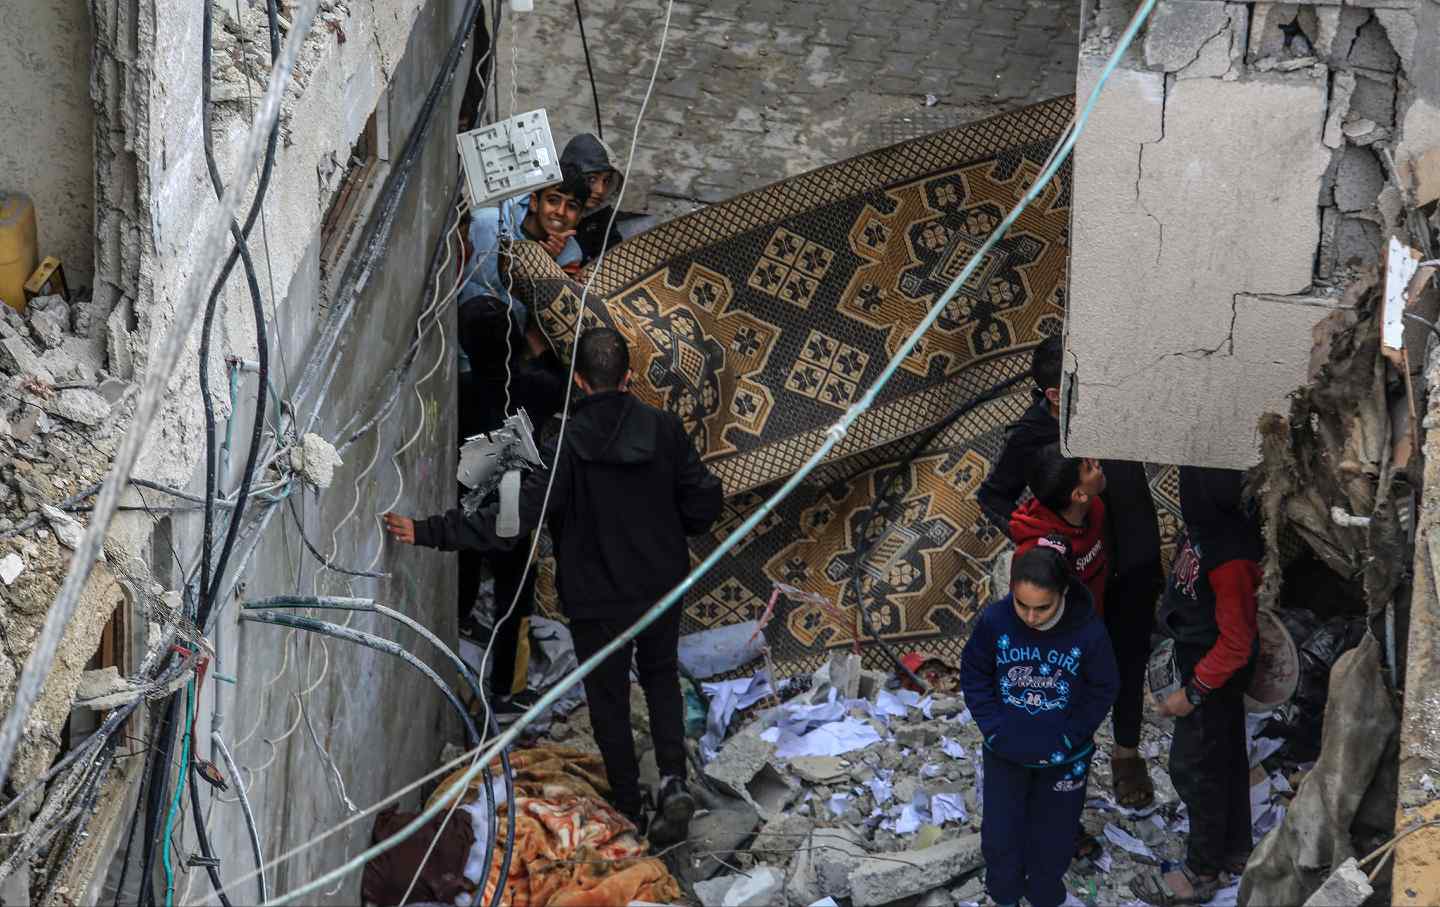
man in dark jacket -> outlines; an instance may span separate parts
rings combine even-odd
[[[1101,460],[1107,486],[1102,497],[1106,508],[1106,547],[1109,553],[1109,573],[1105,588],[1105,620],[1120,671],[1121,685],[1111,718],[1115,742],[1111,757],[1112,783],[1117,801],[1127,808],[1147,808],[1154,800],[1153,784],[1138,749],[1143,716],[1144,683],[1155,607],[1162,585],[1159,531],[1155,508],[1143,464],[1127,461]],[[984,513],[1008,538],[1011,516],[1026,486],[1026,469],[1038,450],[1059,440],[1059,408],[1063,347],[1061,337],[1050,337],[1035,350],[1032,366],[1035,401],[1018,422],[1010,426],[1001,456],[976,495]]]
[[[574,137],[566,146],[561,155],[562,167],[573,168],[583,174],[588,184],[589,193],[575,235],[585,262],[590,262],[611,246],[621,241],[622,237],[618,229],[612,225],[613,201],[618,196],[624,175],[613,165],[613,155],[607,145],[595,135],[584,133]]]
[[[459,509],[418,521],[387,513],[386,527],[398,541],[448,550],[506,550],[547,520],[555,542],[560,604],[569,622],[578,658],[583,662],[630,626],[643,612],[682,581],[691,568],[687,537],[707,531],[722,512],[721,484],[703,464],[678,417],[640,402],[627,392],[630,376],[628,343],[615,329],[597,328],[586,331],[578,343],[575,383],[584,395],[571,409],[559,451],[548,450],[543,459],[553,464],[554,480],[545,504],[551,472],[539,469],[527,477],[520,491],[520,533],[515,539],[497,536],[495,503],[468,516]],[[629,678],[632,653],[650,713],[650,726],[662,782],[651,839],[658,843],[683,839],[696,804],[687,789],[682,696],[678,671],[678,645],[681,610],[677,605],[584,679],[585,691],[615,804],[643,830],[646,826],[630,719]]]

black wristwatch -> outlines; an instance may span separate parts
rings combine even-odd
[[[1186,683],[1183,688],[1188,702],[1194,707],[1198,707],[1204,703],[1207,694],[1199,689],[1194,683]]]

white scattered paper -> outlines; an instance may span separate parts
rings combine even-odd
[[[768,673],[762,671],[749,678],[702,684],[703,688],[710,701],[705,734],[699,742],[703,761],[708,762],[714,759],[724,739],[734,713],[738,710],[747,708],[771,693],[772,688]]]
[[[941,749],[947,755],[953,758],[962,759],[966,757],[966,751],[964,746],[960,743],[947,737],[942,736],[941,741]]]
[[[928,779],[932,779],[941,775],[944,769],[939,765],[932,763],[928,763],[922,766],[920,773],[922,778]]]
[[[1238,900],[1239,881],[1235,881],[1224,888],[1220,889],[1212,899],[1206,903],[1203,907],[1236,907]]]
[[[1267,777],[1250,787],[1249,795],[1252,818],[1257,817],[1263,812],[1270,801],[1272,793],[1271,780]]]
[[[934,795],[930,801],[930,810],[933,824],[942,825],[948,821],[966,822],[968,818],[962,794],[947,793]]]
[[[852,795],[847,793],[838,793],[832,795],[829,799],[827,804],[828,808],[833,815],[837,817],[841,816],[844,812],[848,803],[852,800]]]
[[[888,802],[893,797],[892,772],[888,770],[878,770],[876,776],[866,782],[877,805],[882,805]]]
[[[1276,793],[1288,794],[1292,794],[1294,791],[1287,778],[1281,772],[1276,772],[1270,776],[1272,788]]]
[[[1167,827],[1164,818],[1157,814],[1150,815],[1150,820],[1152,824],[1163,831]]]
[[[1108,874],[1113,870],[1113,859],[1111,855],[1108,851],[1102,851],[1100,857],[1094,861],[1096,866],[1100,871]]]
[[[927,695],[918,703],[918,707],[927,720],[933,720],[932,710],[934,702],[932,695]]]
[[[827,896],[812,903],[809,907],[839,907],[833,897]]]
[[[1107,823],[1104,830],[1105,837],[1113,844],[1134,855],[1152,860],[1157,859],[1148,845],[1144,842],[1112,823]]]
[[[900,835],[911,834],[918,830],[921,825],[930,824],[931,818],[927,797],[922,793],[917,793],[911,803],[905,805],[895,823],[895,834]]]
[[[1261,839],[1281,823],[1286,813],[1286,807],[1279,804],[1271,804],[1256,818],[1252,827],[1252,842],[1258,844]]]
[[[920,694],[911,690],[901,690],[895,693],[883,690],[878,693],[873,709],[875,716],[903,717],[907,715],[910,708],[917,707],[920,701]]]
[[[844,720],[824,724],[799,737],[781,732],[777,741],[776,757],[783,759],[791,759],[802,756],[836,756],[864,748],[881,741],[880,735],[866,722],[848,717]]]

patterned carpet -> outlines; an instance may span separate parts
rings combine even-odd
[[[712,534],[693,545],[697,559],[706,555],[818,446],[1037,175],[1071,115],[1073,99],[1062,98],[892,146],[799,176],[679,218],[612,249],[580,311],[583,286],[568,279],[537,244],[520,244],[513,268],[516,295],[532,306],[554,348],[567,355],[576,321],[614,326],[630,339],[637,397],[678,414],[728,492],[725,516]],[[1064,326],[1071,174],[1069,164],[984,259],[929,333],[820,469],[700,582],[685,604],[687,632],[752,619],[763,613],[775,581],[827,596],[840,609],[782,602],[766,632],[780,671],[813,669],[831,648],[862,638],[848,582],[856,569],[871,621],[882,636],[903,650],[921,649],[957,659],[967,623],[992,594],[989,566],[1008,543],[981,515],[974,494],[1001,448],[1005,427],[1029,405],[1028,381],[996,399],[973,405],[994,386],[1027,370],[1032,346]],[[1155,474],[1156,498],[1173,527],[1178,508],[1173,469]],[[961,407],[972,407],[907,463],[919,436]],[[554,613],[552,570],[542,572],[542,607]],[[879,665],[884,655],[867,647],[867,661]]]

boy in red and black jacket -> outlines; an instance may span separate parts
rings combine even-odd
[[[1010,520],[1010,533],[1016,544],[1016,559],[1039,544],[1054,544],[1049,540],[1058,537],[1064,540],[1066,550],[1061,551],[1075,576],[1090,591],[1096,612],[1103,617],[1105,590],[1108,573],[1108,558],[1104,543],[1106,509],[1101,497],[1106,485],[1105,474],[1097,460],[1065,457],[1056,442],[1037,449],[1025,472],[1033,498],[1014,511]]]
[[[1190,823],[1185,861],[1168,867],[1162,878],[1136,879],[1131,891],[1149,903],[1204,903],[1223,883],[1225,874],[1240,875],[1252,846],[1244,694],[1253,673],[1263,543],[1257,517],[1244,501],[1241,472],[1184,466],[1180,471],[1181,507],[1186,526],[1158,618],[1160,629],[1175,641],[1175,657],[1184,685],[1160,704],[1160,712],[1177,717],[1168,765],[1176,790],[1187,806]]]

